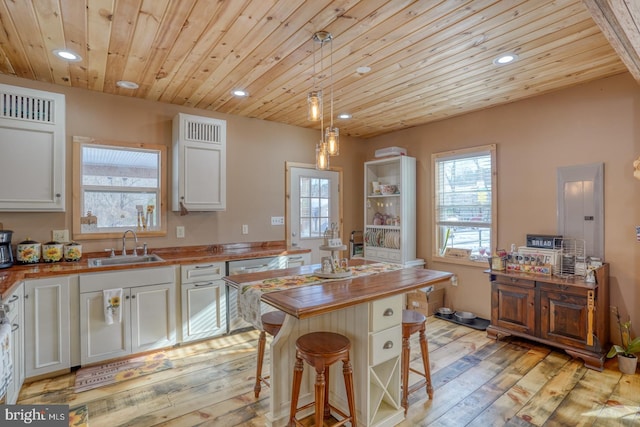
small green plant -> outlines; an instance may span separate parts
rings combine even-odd
[[[612,312],[614,312],[617,320],[621,341],[621,345],[613,345],[607,355],[607,358],[611,358],[616,355],[620,354],[626,357],[633,357],[636,353],[640,353],[640,337],[637,337],[631,340],[631,321],[621,322],[620,315],[617,307],[612,307]]]

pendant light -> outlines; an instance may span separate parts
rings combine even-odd
[[[313,88],[309,93],[307,98],[308,106],[308,119],[311,121],[320,121],[321,136],[320,141],[316,146],[316,168],[320,170],[325,170],[329,169],[329,156],[339,155],[339,129],[333,126],[333,87],[332,64],[332,37],[331,33],[324,31],[319,31],[314,34],[312,40],[316,43],[320,43],[320,64],[319,71],[321,73],[324,56],[323,48],[325,43],[331,43],[329,72],[330,76],[330,125],[325,130],[324,125],[323,98],[323,93],[321,85],[318,81],[317,75],[315,49],[313,51]]]

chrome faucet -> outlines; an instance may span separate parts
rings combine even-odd
[[[134,230],[130,229],[128,229],[123,233],[122,242],[122,256],[127,255],[126,250],[126,236],[128,232],[132,233],[134,238],[134,242],[133,255],[137,257],[137,249],[138,241],[137,236]]]

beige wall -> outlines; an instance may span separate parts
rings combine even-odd
[[[378,147],[391,146],[407,147],[409,155],[418,158],[417,182],[418,202],[417,257],[427,259],[429,268],[453,271],[459,275],[459,287],[450,289],[447,303],[456,309],[473,311],[487,318],[490,314],[490,288],[488,278],[482,268],[462,267],[451,264],[431,262],[431,170],[430,157],[432,153],[493,143],[497,144],[498,230],[498,247],[509,248],[511,243],[524,246],[526,233],[556,234],[556,171],[557,167],[604,162],[605,232],[605,259],[611,266],[611,304],[619,306],[622,313],[630,313],[636,328],[635,332],[640,335],[640,314],[636,308],[640,305],[639,275],[640,269],[640,242],[636,242],[634,226],[640,225],[640,182],[632,177],[632,162],[640,155],[640,89],[628,73],[577,87],[383,136],[370,141],[367,152],[370,156]]]
[[[418,257],[426,259],[429,268],[453,271],[459,275],[459,287],[449,289],[447,303],[454,308],[473,311],[484,317],[490,317],[489,280],[482,269],[431,262],[430,154],[436,152],[491,143],[497,143],[499,219],[498,246],[508,248],[511,243],[523,244],[526,233],[556,233],[556,169],[560,166],[605,162],[605,260],[611,264],[611,302],[630,314],[635,325],[640,325],[640,292],[638,288],[640,245],[635,239],[635,225],[640,225],[640,182],[632,178],[632,162],[640,153],[640,90],[631,77],[625,74],[566,90],[386,135],[366,141],[342,136],[341,155],[331,162],[344,170],[344,240],[353,229],[362,230],[363,162],[373,158],[374,149],[386,146],[402,146],[418,159],[418,212],[417,243]],[[171,143],[171,120],[177,111],[225,119],[228,125],[228,207],[225,213],[192,213],[183,217],[171,212],[168,218],[169,236],[147,240],[151,248],[249,241],[284,240],[284,227],[271,227],[269,217],[284,215],[284,161],[313,163],[317,131],[177,106],[44,84],[0,75],[0,82],[65,93],[67,103],[67,139],[70,147],[71,136],[78,135],[120,140]],[[0,213],[0,222],[15,232],[14,243],[29,236],[39,241],[48,241],[51,229],[71,228],[71,200],[69,196],[67,213]],[[114,241],[84,243],[90,251],[119,245]],[[67,150],[67,188],[71,188],[71,150]],[[186,226],[186,239],[175,239],[176,225]],[[241,235],[241,224],[249,224],[250,235]]]
[[[6,229],[14,230],[12,242],[16,243],[28,237],[41,242],[50,241],[52,229],[72,229],[71,204],[71,139],[76,135],[112,140],[159,143],[171,146],[171,129],[173,116],[180,112],[223,119],[227,121],[227,210],[223,212],[192,212],[184,217],[173,211],[168,213],[168,233],[167,237],[145,238],[150,248],[238,242],[285,240],[285,227],[269,225],[271,216],[285,216],[285,160],[313,164],[315,160],[315,145],[320,136],[318,131],[259,120],[131,98],[51,85],[0,75],[0,83],[16,85],[66,94],[67,174],[67,213],[12,213],[0,212],[0,220]],[[357,155],[361,144],[347,137],[342,137],[341,157],[332,159],[332,166],[344,168],[344,182],[348,192],[354,184],[361,182],[362,168],[351,168],[350,163],[360,164],[364,161]],[[353,218],[359,220],[360,204],[352,198],[344,198],[345,233],[349,233],[353,226]],[[82,241],[84,251],[101,251],[105,248],[122,247],[119,241],[113,239],[100,241]],[[182,239],[175,238],[175,227],[185,225],[186,237]],[[242,223],[249,225],[249,235],[240,234]]]

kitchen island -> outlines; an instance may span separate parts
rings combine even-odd
[[[295,360],[295,343],[298,337],[312,331],[330,331],[342,334],[349,338],[352,346],[350,354],[353,367],[356,407],[359,424],[365,426],[388,426],[398,424],[405,416],[401,406],[400,379],[400,367],[402,343],[401,324],[405,293],[426,286],[448,282],[453,273],[415,268],[401,268],[348,278],[295,285],[261,294],[261,300],[288,314],[280,331],[271,344],[271,390],[270,411],[267,415],[267,425],[277,427],[287,425],[289,415],[293,368]],[[279,278],[285,281],[302,276],[310,276],[320,266],[314,265],[288,269],[230,276],[224,278],[228,285],[239,289],[263,281],[269,282]],[[347,410],[342,371],[335,368],[330,371],[331,389],[329,395],[332,404],[343,411]],[[314,400],[313,387],[315,376],[310,367],[306,365],[300,394],[299,407]],[[350,265],[355,266],[377,264],[359,260],[352,260]]]

